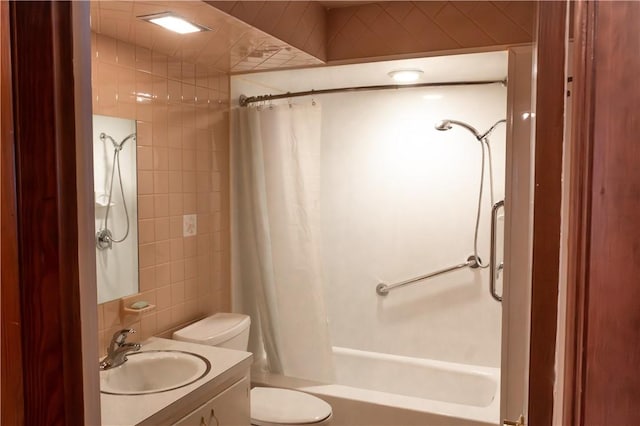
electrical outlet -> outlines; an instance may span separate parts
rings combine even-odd
[[[197,215],[193,214],[189,215],[183,215],[183,237],[195,236],[197,233]]]

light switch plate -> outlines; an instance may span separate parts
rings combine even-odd
[[[183,215],[183,237],[195,236],[197,232],[197,215],[193,214],[189,215]]]

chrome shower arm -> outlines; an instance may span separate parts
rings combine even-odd
[[[127,136],[119,143],[114,140],[111,136],[103,132],[101,132],[99,136],[100,140],[104,142],[106,139],[110,140],[115,150],[120,151],[122,150],[124,145],[128,140],[132,138],[135,139],[136,137],[136,133],[132,133]]]
[[[499,124],[504,123],[506,124],[506,119],[503,119],[499,120],[490,127],[485,133],[480,136],[480,139],[486,139],[494,130]]]

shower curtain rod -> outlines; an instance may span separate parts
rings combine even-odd
[[[507,79],[499,80],[469,81],[442,82],[393,85],[378,85],[366,86],[348,87],[328,89],[313,90],[296,92],[289,92],[282,94],[271,94],[256,96],[249,96],[241,95],[239,99],[239,106],[245,107],[252,103],[281,99],[305,96],[345,92],[371,91],[410,88],[434,87],[449,86],[475,85],[500,84],[506,87]]]

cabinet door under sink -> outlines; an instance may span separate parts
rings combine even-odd
[[[250,387],[249,377],[245,377],[174,424],[181,426],[246,426],[250,425],[250,405],[249,401]]]

